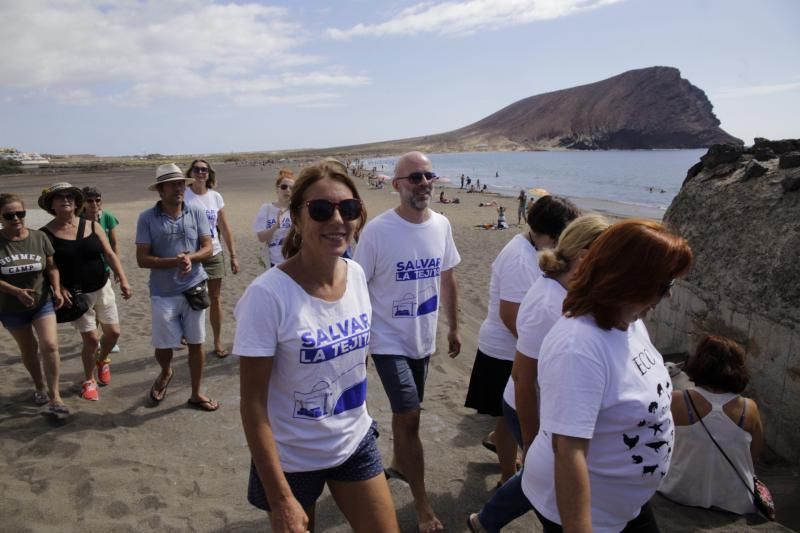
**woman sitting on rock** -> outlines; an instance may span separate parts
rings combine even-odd
[[[739,514],[756,513],[752,495],[754,467],[762,447],[763,431],[759,410],[755,402],[740,395],[748,384],[749,376],[742,347],[728,338],[717,336],[708,336],[699,343],[695,354],[688,362],[686,372],[695,384],[695,389],[673,392],[672,411],[676,427],[675,446],[670,471],[658,490],[668,498],[682,504],[707,508],[714,507]],[[709,431],[736,467],[738,474],[709,437]],[[747,482],[749,491],[744,486],[742,479]],[[700,424],[701,419],[708,431]]]

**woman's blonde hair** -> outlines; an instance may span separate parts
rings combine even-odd
[[[284,179],[290,179],[295,180],[294,172],[288,168],[284,167],[279,170],[275,185],[277,189],[281,184]]]
[[[560,236],[557,246],[553,249],[547,249],[539,252],[539,265],[542,271],[549,277],[557,277],[569,270],[571,263],[581,250],[588,248],[597,237],[611,225],[604,216],[593,214],[577,217],[568,225]]]

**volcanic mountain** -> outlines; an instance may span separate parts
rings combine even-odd
[[[518,101],[472,124],[450,132],[405,139],[337,148],[338,152],[357,153],[395,153],[413,149],[429,152],[575,149],[582,150],[605,149],[659,149],[702,148],[718,143],[744,144],[741,140],[730,135],[720,128],[712,106],[704,91],[682,78],[677,68],[657,66],[628,71],[602,81],[529,97]]]

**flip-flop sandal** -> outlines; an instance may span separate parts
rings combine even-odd
[[[161,388],[158,387],[162,376],[159,375],[154,382],[150,390],[150,397],[154,402],[159,403],[166,397],[167,389],[172,380],[174,376],[174,370],[171,370],[170,373]]]
[[[231,354],[224,348],[220,350],[215,350],[214,352],[218,358],[223,359],[229,356]]]
[[[435,518],[423,524],[419,524],[417,529],[419,533],[436,533],[445,531],[444,525],[440,522],[438,518]]]
[[[48,403],[50,399],[47,393],[42,391],[34,391],[33,396],[33,403],[38,406],[44,405]]]
[[[389,467],[384,469],[384,474],[387,480],[390,479],[397,479],[403,482],[408,484],[408,480],[402,473],[391,467]]]
[[[494,453],[498,453],[497,452],[496,444],[487,439],[482,440],[482,445],[488,450]]]
[[[66,405],[62,403],[63,404],[53,404],[49,405],[43,413],[54,417],[58,419],[64,419],[70,415],[70,410]]]
[[[208,412],[212,412],[219,409],[220,405],[217,401],[213,399],[201,400],[192,400],[191,398],[187,401],[187,405],[192,408]]]
[[[477,513],[473,513],[468,516],[466,521],[468,528],[471,533],[482,533],[486,532],[479,520]]]

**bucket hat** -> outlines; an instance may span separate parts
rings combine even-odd
[[[37,201],[39,207],[51,214],[55,214],[51,207],[52,198],[54,194],[67,192],[72,194],[75,199],[75,210],[76,212],[80,211],[84,201],[84,196],[82,191],[77,187],[73,186],[69,183],[65,182],[59,182],[47,188],[43,189]]]

